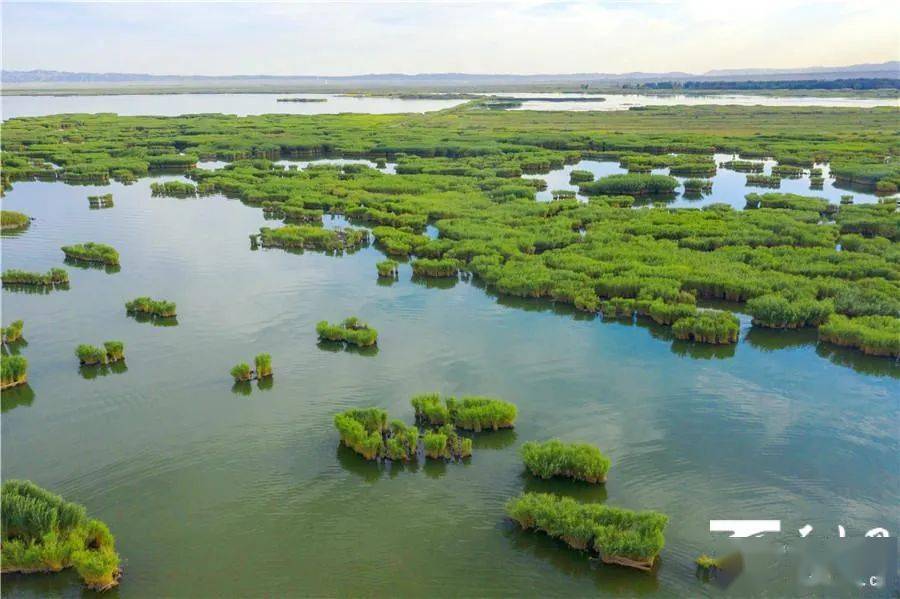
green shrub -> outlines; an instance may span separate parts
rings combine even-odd
[[[556,476],[566,477],[593,483],[605,482],[610,465],[610,460],[602,454],[598,448],[584,443],[574,443],[566,444],[556,439],[544,442],[527,442],[522,446],[521,453],[524,462],[529,471],[536,476],[546,479]]]
[[[357,249],[368,243],[368,232],[362,229],[347,228],[341,229],[324,229],[318,226],[304,225],[285,225],[276,229],[264,227],[260,229],[260,242],[262,246],[292,249],[305,249],[329,252],[340,252]]]
[[[316,331],[320,340],[331,341],[341,341],[362,347],[371,346],[377,344],[377,331],[355,317],[350,317],[338,324],[331,324],[326,321],[320,321],[316,326]]]
[[[119,254],[115,249],[108,245],[91,242],[67,246],[61,248],[66,257],[72,259],[90,262],[96,262],[114,266],[119,264]]]
[[[15,230],[27,227],[30,223],[30,219],[26,214],[14,211],[6,210],[0,210],[0,229],[5,230]]]
[[[106,362],[107,358],[106,350],[98,347],[87,344],[80,344],[75,348],[75,353],[81,364],[89,366],[103,364]]]
[[[63,286],[68,284],[69,280],[67,272],[59,268],[52,268],[45,274],[36,273],[12,269],[3,272],[0,279],[4,285],[10,284],[14,285],[55,286]]]
[[[387,412],[377,408],[368,408],[366,409],[352,409],[336,415],[334,419],[334,424],[340,434],[341,442],[367,459],[372,460],[385,456],[385,445],[384,438],[387,432]]]
[[[105,351],[108,362],[116,362],[125,359],[124,350],[124,344],[120,341],[106,341],[104,344]]]
[[[711,192],[713,184],[711,180],[701,179],[688,179],[683,182],[684,190],[687,193]]]
[[[516,405],[502,400],[484,397],[473,396],[460,399],[449,398],[445,399],[453,424],[459,428],[478,432],[488,429],[497,430],[501,428],[513,428],[517,413]]]
[[[22,338],[22,334],[24,323],[21,319],[13,322],[7,327],[0,328],[0,336],[4,343],[13,343],[18,341]]]
[[[525,530],[531,529],[540,530],[552,537],[561,539],[575,549],[597,552],[603,561],[648,570],[652,567],[665,542],[663,533],[669,519],[664,515],[656,512],[635,512],[599,504],[580,503],[570,498],[540,493],[526,493],[509,501],[506,506],[507,514]]]
[[[748,174],[746,177],[746,186],[768,187],[775,188],[779,188],[781,183],[781,177],[776,175]]]
[[[28,363],[26,357],[15,355],[6,355],[5,353],[0,356],[0,388],[4,389],[26,383],[27,381],[27,369]]]
[[[724,311],[704,310],[699,312],[694,316],[685,317],[673,322],[673,334],[680,339],[687,339],[702,343],[719,344],[737,343],[739,332],[739,320],[732,313]]]
[[[889,316],[863,316],[852,318],[837,314],[832,314],[825,323],[819,327],[819,340],[839,345],[857,348],[864,353],[872,355],[900,358],[900,318]]]
[[[234,366],[230,371],[231,376],[234,378],[235,382],[241,382],[250,380],[252,377],[252,370],[249,364],[242,362]]]
[[[88,196],[89,204],[91,208],[106,208],[113,207],[114,203],[113,201],[113,197],[111,193],[100,195]]]
[[[396,261],[389,259],[377,262],[376,265],[379,277],[386,278],[392,278],[397,276],[398,272],[398,264]]]
[[[159,183],[157,182],[151,183],[151,191],[153,196],[184,197],[191,197],[197,195],[197,188],[194,184],[178,181],[167,181],[169,182]]]
[[[154,300],[150,297],[142,296],[126,303],[126,309],[128,313],[135,314],[141,313],[150,315],[161,318],[171,318],[177,315],[175,302],[164,300]]]
[[[262,353],[257,355],[254,359],[257,377],[261,378],[271,376],[273,375],[271,354],[266,353]]]
[[[594,175],[592,172],[584,170],[573,170],[570,174],[570,185],[576,185],[582,183],[589,182],[594,180]]]
[[[834,310],[834,304],[832,300],[797,299],[792,300],[776,294],[768,294],[747,300],[746,309],[752,316],[754,325],[770,328],[795,328],[811,326],[817,326],[826,320]]]
[[[120,575],[118,555],[115,550],[115,541],[105,524],[97,520],[89,520],[83,506],[66,501],[28,481],[8,480],[3,483],[0,493],[2,525],[2,542],[0,548],[4,572],[57,571],[74,566],[86,585],[95,590],[104,590],[116,584]]]
[[[472,450],[472,440],[458,434],[452,425],[446,424],[436,431],[427,431],[423,436],[423,443],[426,457],[432,459],[444,459],[448,460],[459,459],[471,456]]]
[[[586,195],[606,195],[627,194],[631,195],[664,194],[672,193],[679,183],[674,177],[663,175],[641,174],[619,174],[606,176],[596,181],[584,183],[579,186],[580,192]]]
[[[457,260],[448,258],[442,259],[429,259],[421,258],[416,260],[411,263],[414,276],[431,277],[455,277],[459,269],[459,264]]]

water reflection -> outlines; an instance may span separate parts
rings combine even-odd
[[[429,277],[413,275],[410,280],[415,284],[423,286],[429,289],[450,289],[456,286],[459,282],[459,277]]]
[[[109,274],[114,274],[121,271],[121,265],[113,265],[90,261],[82,260],[70,257],[66,257],[63,262],[68,266],[89,270],[101,270]]]
[[[509,428],[505,429],[500,429],[496,431],[485,431],[475,434],[471,437],[473,442],[473,450],[480,450],[484,449],[491,450],[498,450],[507,448],[515,444],[518,437],[515,429]]]
[[[140,323],[150,323],[154,326],[163,327],[173,327],[178,325],[177,316],[167,317],[160,317],[144,312],[128,312],[127,316]]]
[[[319,340],[316,345],[320,350],[331,352],[344,352],[356,354],[363,356],[370,357],[376,356],[380,351],[377,345],[361,347],[354,344],[346,343],[341,341]]]
[[[20,337],[18,340],[10,342],[4,342],[0,347],[0,351],[4,355],[19,355],[22,349],[28,346],[28,342],[24,337]]]
[[[107,376],[111,374],[124,374],[128,369],[124,359],[110,364],[86,365],[79,365],[78,371],[82,378],[86,380],[92,380],[102,376]]]
[[[250,381],[235,381],[231,388],[231,392],[236,395],[247,396],[251,395],[252,391],[252,385]]]
[[[566,496],[582,502],[605,503],[608,496],[605,484],[592,484],[580,481],[555,477],[556,478],[544,479],[535,476],[524,469],[521,476],[523,484],[523,492],[549,493]]]
[[[29,383],[25,384],[3,390],[0,394],[0,410],[4,413],[19,407],[24,407],[31,406],[35,398],[35,394]],[[7,582],[4,574],[4,584]]]

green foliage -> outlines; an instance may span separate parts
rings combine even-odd
[[[0,356],[0,388],[6,388],[26,383],[27,381],[27,369],[28,363],[25,357],[17,355],[6,355],[5,353]]]
[[[687,339],[702,343],[721,344],[736,343],[739,335],[739,320],[732,313],[724,311],[704,310],[693,316],[685,317],[675,321],[673,325],[673,334],[680,339]]]
[[[440,259],[432,259],[420,258],[412,262],[412,268],[414,276],[431,277],[441,277],[445,278],[450,277],[454,277],[458,274],[459,265],[458,261],[450,258]]]
[[[570,498],[540,493],[526,493],[509,501],[506,506],[507,514],[524,529],[541,530],[552,537],[561,539],[574,549],[596,551],[604,561],[645,569],[651,568],[665,542],[663,532],[669,520],[665,515],[655,512],[638,512],[590,503],[580,503]]]
[[[97,365],[105,363],[107,359],[107,355],[106,350],[99,347],[87,344],[79,344],[75,350],[75,354],[82,365]]]
[[[386,259],[375,264],[378,272],[378,276],[384,278],[392,278],[397,276],[398,272],[398,263],[395,261],[390,259]]]
[[[104,345],[106,356],[108,362],[116,362],[125,359],[124,350],[124,343],[120,341],[105,341]]]
[[[326,321],[321,321],[316,324],[316,331],[320,340],[331,341],[341,341],[362,347],[371,346],[377,344],[377,331],[355,317],[349,317],[338,324],[331,324]]]
[[[774,175],[748,174],[746,177],[746,185],[749,186],[764,187],[779,188],[781,183],[781,177]]]
[[[713,184],[711,180],[705,179],[686,179],[683,183],[685,193],[690,193],[711,192]]]
[[[67,285],[69,281],[68,274],[65,270],[58,268],[51,268],[46,274],[36,273],[12,269],[4,271],[0,277],[4,285],[16,285],[39,286],[54,287]]]
[[[695,562],[700,569],[708,570],[720,567],[720,563],[718,559],[712,557],[705,554],[703,554],[696,558]]]
[[[746,309],[753,317],[753,324],[769,328],[795,328],[821,325],[834,310],[834,303],[831,299],[819,300],[804,298],[792,300],[778,294],[768,294],[747,300]]]
[[[249,364],[242,362],[235,365],[230,371],[231,376],[234,378],[235,382],[241,382],[250,380],[252,378],[253,372]]]
[[[91,242],[67,246],[61,248],[67,258],[91,262],[96,262],[109,265],[119,265],[119,254],[115,249],[108,245]]]
[[[411,400],[412,407],[414,408],[417,421],[436,426],[440,426],[451,422],[451,418],[449,409],[446,404],[442,401],[438,393],[429,393],[414,396]]]
[[[756,162],[744,160],[730,160],[722,163],[720,166],[726,169],[747,173],[762,173],[764,169],[764,162]]]
[[[557,476],[566,477],[593,483],[605,482],[610,465],[610,460],[602,454],[598,448],[584,443],[574,443],[566,444],[556,439],[544,442],[527,442],[522,446],[521,453],[524,462],[530,473],[545,479]]]
[[[501,428],[512,428],[517,415],[517,407],[513,404],[502,400],[485,397],[472,396],[459,399],[449,398],[445,400],[452,422],[456,427],[467,430],[473,430],[477,432],[488,429],[497,430]]]
[[[570,184],[575,185],[582,183],[589,182],[594,180],[594,175],[592,172],[584,170],[573,170],[570,174]]]
[[[363,246],[368,242],[368,233],[362,229],[347,228],[330,230],[315,226],[305,225],[285,225],[276,229],[264,227],[260,229],[260,238],[262,246],[292,249],[307,249],[332,253],[353,250]]]
[[[850,318],[835,313],[829,317],[828,321],[819,327],[819,340],[843,346],[858,348],[864,353],[872,355],[900,358],[900,318],[889,316],[862,316],[855,318]]]
[[[171,318],[177,315],[175,302],[164,300],[155,300],[149,297],[143,296],[130,301],[125,304],[127,312],[131,314],[147,314],[161,318]]]
[[[4,572],[57,571],[74,566],[87,586],[99,590],[109,588],[117,582],[119,574],[119,557],[115,550],[115,540],[104,523],[88,519],[84,506],[69,502],[41,488],[29,481],[6,480],[0,493],[2,525],[2,560]]]
[[[272,367],[272,359],[270,354],[266,353],[262,353],[257,355],[254,359],[257,377],[261,378],[264,377],[272,376],[273,372]]]
[[[0,328],[0,335],[3,343],[13,343],[18,341],[22,338],[22,334],[24,323],[22,320],[18,320],[11,323],[6,327]]]
[[[113,197],[111,193],[100,195],[96,195],[88,196],[89,204],[91,208],[106,208],[113,207],[114,203],[113,201]]]
[[[338,414],[334,417],[334,424],[340,434],[341,442],[367,459],[372,460],[385,456],[385,438],[389,429],[387,425],[387,411],[377,408],[368,408],[366,409],[354,409]]]
[[[192,197],[197,195],[197,188],[194,184],[179,181],[169,181],[162,183],[155,182],[151,184],[151,191],[153,196],[184,197]]]
[[[581,193],[592,196],[601,195],[627,194],[632,195],[661,194],[668,194],[673,193],[678,184],[677,180],[671,176],[646,174],[628,174],[609,175],[596,181],[581,184],[579,188]]]
[[[30,223],[30,219],[26,214],[9,210],[0,210],[0,227],[3,230],[14,230],[26,228]]]
[[[471,456],[472,450],[472,440],[458,434],[452,425],[447,424],[435,431],[426,431],[423,437],[423,444],[426,457],[432,459],[442,459],[449,460],[460,459]]]

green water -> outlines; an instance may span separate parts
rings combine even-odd
[[[44,295],[2,291],[3,323],[24,318],[30,388],[3,393],[2,476],[28,478],[85,506],[114,530],[125,569],[122,585],[107,596],[456,595],[460,596],[717,595],[721,591],[696,579],[692,559],[738,546],[708,531],[708,519],[783,519],[783,533],[756,541],[771,563],[746,573],[732,591],[765,584],[770,596],[823,592],[798,583],[793,568],[805,550],[795,530],[809,522],[820,536],[834,535],[839,523],[855,538],[876,525],[898,531],[900,394],[897,368],[891,361],[816,345],[814,332],[751,331],[746,316],[737,347],[712,349],[673,341],[665,328],[593,318],[542,302],[502,299],[471,282],[437,286],[412,281],[406,264],[394,285],[377,282],[374,263],[383,257],[373,247],[345,257],[250,250],[247,236],[265,223],[260,210],[220,197],[193,199],[151,198],[147,179],[131,186],[77,187],[54,183],[18,183],[3,201],[3,208],[24,211],[37,219],[25,233],[2,238],[3,267],[43,271],[62,264],[61,244],[88,241],[111,243],[122,255],[119,273],[68,266],[72,288]],[[495,395],[517,403],[520,415],[515,431],[478,435],[470,463],[388,467],[364,461],[339,447],[331,416],[346,408],[376,405],[411,423],[410,395],[423,391]],[[671,516],[658,572],[649,574],[598,564],[541,535],[521,532],[504,520],[503,503],[524,490],[550,490],[626,508],[659,510]],[[539,482],[525,475],[516,451],[524,441],[551,437],[595,443],[614,462],[606,486]],[[380,330],[378,352],[372,355],[317,347],[313,324],[356,314]],[[2,596],[78,596],[83,593],[73,573],[3,577]],[[104,373],[80,371],[73,350],[76,344],[124,340],[128,370]],[[228,368],[265,350],[273,355],[275,375],[271,388],[232,388]],[[165,327],[127,317],[123,302],[143,294],[178,302],[178,325]],[[112,191],[115,208],[89,211],[86,195]]]

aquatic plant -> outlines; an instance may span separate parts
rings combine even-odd
[[[746,185],[749,186],[764,187],[779,188],[781,183],[781,176],[776,175],[748,174],[746,178]]]
[[[708,570],[715,569],[720,567],[720,561],[717,559],[712,557],[705,554],[701,554],[695,561],[696,565],[700,568],[704,570]]]
[[[338,324],[331,324],[326,321],[320,321],[316,326],[316,331],[320,340],[335,341],[341,341],[362,347],[371,346],[377,344],[377,331],[355,317],[349,317]]]
[[[673,334],[680,339],[687,339],[703,343],[717,344],[736,343],[739,335],[739,320],[731,312],[712,310],[701,310],[695,315],[676,320],[672,326]]]
[[[27,227],[30,223],[30,217],[23,213],[9,210],[0,210],[0,230],[6,231],[9,230],[19,230]]]
[[[684,189],[686,193],[712,192],[712,181],[705,179],[686,179],[683,183]]]
[[[395,278],[398,274],[398,264],[395,260],[387,259],[376,263],[376,267],[378,272],[378,276],[384,278]]]
[[[324,229],[320,227],[305,225],[285,225],[276,229],[264,227],[260,229],[260,244],[265,247],[273,247],[291,249],[305,249],[329,252],[338,252],[356,249],[368,243],[368,233],[362,229],[347,228],[339,229]]]
[[[762,173],[764,170],[764,163],[744,160],[729,160],[721,163],[720,166],[727,169],[747,173]]]
[[[581,193],[592,196],[601,195],[627,194],[631,195],[664,194],[672,193],[679,183],[674,177],[663,175],[641,174],[630,174],[622,174],[610,175],[594,181],[580,184],[579,189]]]
[[[8,355],[4,352],[0,357],[0,389],[5,389],[26,383],[27,381],[27,371],[28,363],[25,357],[17,355]]]
[[[471,456],[472,452],[472,439],[459,435],[451,424],[447,424],[434,431],[426,431],[423,436],[423,446],[426,457],[431,459],[456,460]]]
[[[272,368],[272,362],[271,355],[267,353],[260,353],[254,359],[256,372],[256,376],[260,378],[272,376],[273,373]]]
[[[125,359],[124,350],[124,344],[120,341],[107,341],[103,343],[107,362],[111,363],[120,361]]]
[[[89,344],[79,344],[75,350],[75,354],[82,365],[90,366],[104,364],[107,359],[107,354],[106,350]]]
[[[449,398],[445,400],[453,424],[459,428],[478,432],[489,429],[496,430],[503,428],[513,428],[517,413],[517,409],[514,404],[501,400],[487,397],[471,396],[459,399]]]
[[[457,260],[449,258],[439,259],[434,259],[421,258],[414,260],[411,264],[414,276],[430,277],[441,278],[454,277],[458,274],[459,264]]]
[[[39,286],[54,287],[67,285],[69,282],[68,274],[65,270],[58,268],[51,268],[48,272],[44,274],[12,269],[4,271],[0,277],[4,285],[18,285]]]
[[[599,554],[603,562],[622,565],[650,571],[665,543],[663,532],[668,522],[667,516],[653,511],[637,512],[594,503],[580,503],[571,498],[541,493],[526,493],[506,503],[506,513],[523,528],[542,531],[554,538],[559,538],[573,548]]]
[[[837,345],[857,348],[866,354],[878,356],[888,356],[900,359],[900,319],[895,317],[874,315],[851,318],[837,314],[832,314],[825,323],[819,326],[819,340]]]
[[[109,245],[91,242],[67,246],[63,246],[61,249],[67,258],[91,262],[96,262],[109,265],[119,265],[119,255],[117,251]]]
[[[803,174],[803,168],[796,166],[783,164],[779,164],[772,167],[772,175],[776,175],[782,178],[800,178]]]
[[[155,300],[146,296],[142,296],[125,303],[127,313],[132,314],[146,314],[161,318],[170,318],[176,316],[176,303],[165,300]]]
[[[11,323],[6,327],[0,328],[0,337],[3,343],[13,343],[21,340],[24,323],[22,320],[18,320]]]
[[[415,426],[409,426],[399,420],[391,420],[389,427],[384,443],[385,457],[391,460],[409,461],[415,458],[418,450],[419,432]]]
[[[253,372],[250,366],[246,362],[242,362],[235,365],[230,371],[231,376],[234,378],[235,382],[240,382],[252,380]]]
[[[592,172],[584,170],[576,170],[571,171],[569,183],[572,185],[577,185],[581,183],[593,181],[594,179],[594,175]]]
[[[151,183],[151,189],[152,195],[157,196],[179,197],[180,198],[197,196],[197,188],[194,184],[175,180],[161,183],[157,182]]]
[[[610,460],[601,453],[599,449],[591,445],[583,443],[571,443],[567,444],[555,439],[544,442],[526,442],[521,449],[521,454],[525,465],[531,473],[545,479],[557,476],[566,477],[591,483],[598,483],[605,482],[610,465]]]
[[[89,204],[91,208],[106,208],[113,207],[114,203],[113,201],[113,197],[111,193],[100,195],[96,195],[88,196]]]
[[[854,202],[854,196],[850,194],[845,194],[840,196],[840,204],[843,205],[852,205]]]
[[[56,572],[73,566],[86,585],[93,590],[106,590],[116,585],[120,579],[119,557],[115,549],[115,541],[107,526],[98,520],[89,519],[83,506],[70,502],[39,487],[30,481],[5,480],[0,491],[2,506],[2,540],[0,547],[2,554],[2,571],[26,573],[39,572]]]
[[[411,400],[411,404],[414,409],[417,422],[435,426],[441,426],[451,421],[450,411],[446,403],[442,401],[439,393],[429,393],[414,396]]]

